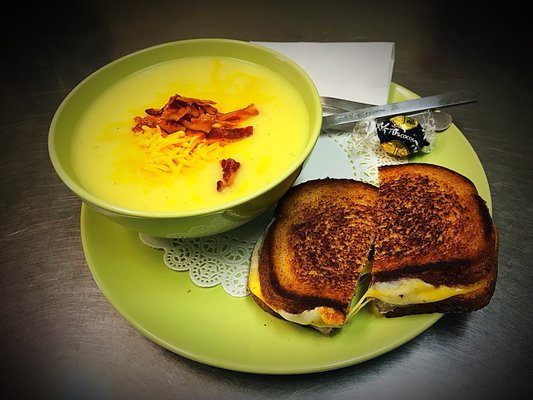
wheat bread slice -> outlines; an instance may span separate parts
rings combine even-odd
[[[296,315],[317,309],[324,325],[339,326],[344,324],[363,267],[367,261],[369,252],[375,235],[374,207],[377,199],[377,188],[371,185],[348,179],[325,178],[305,182],[290,189],[277,206],[273,221],[266,232],[258,253],[258,270],[262,296],[262,302],[277,313]]]
[[[436,287],[462,287],[473,285],[474,291],[433,302],[396,306],[376,301],[376,307],[386,316],[396,316],[417,313],[474,311],[487,305],[494,291],[497,273],[498,234],[486,205],[471,181],[462,175],[444,167],[429,164],[411,163],[409,164],[379,167],[379,197],[376,209],[378,223],[372,272],[372,284],[417,278]]]

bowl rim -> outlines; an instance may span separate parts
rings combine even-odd
[[[305,163],[315,146],[321,131],[322,108],[317,88],[307,72],[299,65],[288,57],[272,49],[257,43],[236,39],[214,38],[196,38],[168,42],[144,48],[122,56],[104,65],[88,75],[69,92],[60,104],[53,117],[48,132],[48,143],[49,157],[56,172],[65,185],[83,201],[104,211],[125,216],[143,218],[179,218],[213,214],[222,212],[236,207],[261,196],[280,184]],[[139,210],[120,206],[107,201],[91,193],[73,179],[64,169],[55,148],[56,128],[58,122],[64,113],[64,109],[80,90],[105,71],[147,53],[167,48],[194,43],[239,46],[257,49],[269,54],[286,64],[299,74],[313,95],[312,103],[317,112],[315,129],[310,129],[310,138],[305,147],[284,173],[280,175],[266,185],[255,191],[232,201],[213,206],[190,210],[172,211],[153,211]]]

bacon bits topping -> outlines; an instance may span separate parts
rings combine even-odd
[[[232,184],[237,171],[240,167],[240,163],[235,160],[231,158],[226,159],[222,159],[220,163],[222,168],[222,180],[217,181],[217,191],[220,192],[222,191]]]
[[[143,165],[144,170],[157,175],[179,173],[182,169],[199,167],[204,161],[220,159],[223,171],[223,179],[217,182],[217,191],[221,192],[231,184],[240,163],[231,158],[223,159],[223,148],[226,144],[247,138],[252,135],[254,131],[253,126],[242,126],[246,120],[259,114],[253,103],[244,108],[224,113],[219,112],[214,101],[185,97],[176,94],[170,97],[167,103],[161,108],[147,108],[144,116],[136,116],[134,120],[135,124],[132,128],[133,133],[137,136],[137,141],[147,158]]]
[[[147,115],[143,117],[138,116],[134,118],[135,126],[131,129],[135,132],[143,132],[143,127],[154,128],[158,125],[164,133],[171,134],[181,130],[188,134],[202,134],[209,139],[232,141],[241,139],[250,136],[253,132],[253,126],[248,126],[244,128],[238,127],[244,120],[259,114],[257,109],[252,103],[245,108],[225,113],[221,113],[214,107],[215,101],[184,97],[177,94],[170,97],[169,101],[160,109],[149,108],[145,110]]]

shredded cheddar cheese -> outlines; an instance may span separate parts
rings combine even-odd
[[[137,139],[137,145],[142,151],[145,160],[141,166],[143,170],[157,175],[178,173],[184,168],[193,168],[200,167],[203,162],[215,159],[221,159],[222,148],[225,144],[248,137],[253,134],[253,126],[243,127],[239,126],[243,121],[258,114],[258,110],[251,104],[244,108],[226,113],[220,113],[211,100],[204,100],[193,98],[183,97],[176,94],[160,109],[150,108],[145,110],[147,115],[134,117],[135,124],[132,130]],[[240,164],[233,159],[221,160],[224,176],[222,180],[217,183],[217,190],[221,191],[230,184]]]
[[[141,168],[148,172],[156,174],[179,173],[183,168],[200,167],[203,162],[220,158],[223,147],[219,141],[210,142],[200,134],[190,134],[186,135],[184,131],[178,131],[170,135],[166,135],[162,132],[160,127],[151,128],[144,126],[141,132],[134,132],[136,138],[137,144],[142,151],[145,157]]]

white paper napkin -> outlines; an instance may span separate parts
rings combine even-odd
[[[256,43],[275,50],[288,57],[302,67],[315,83],[320,95],[338,97],[371,104],[385,104],[387,101],[394,63],[395,51],[395,43],[387,42],[282,42],[256,42]]]

